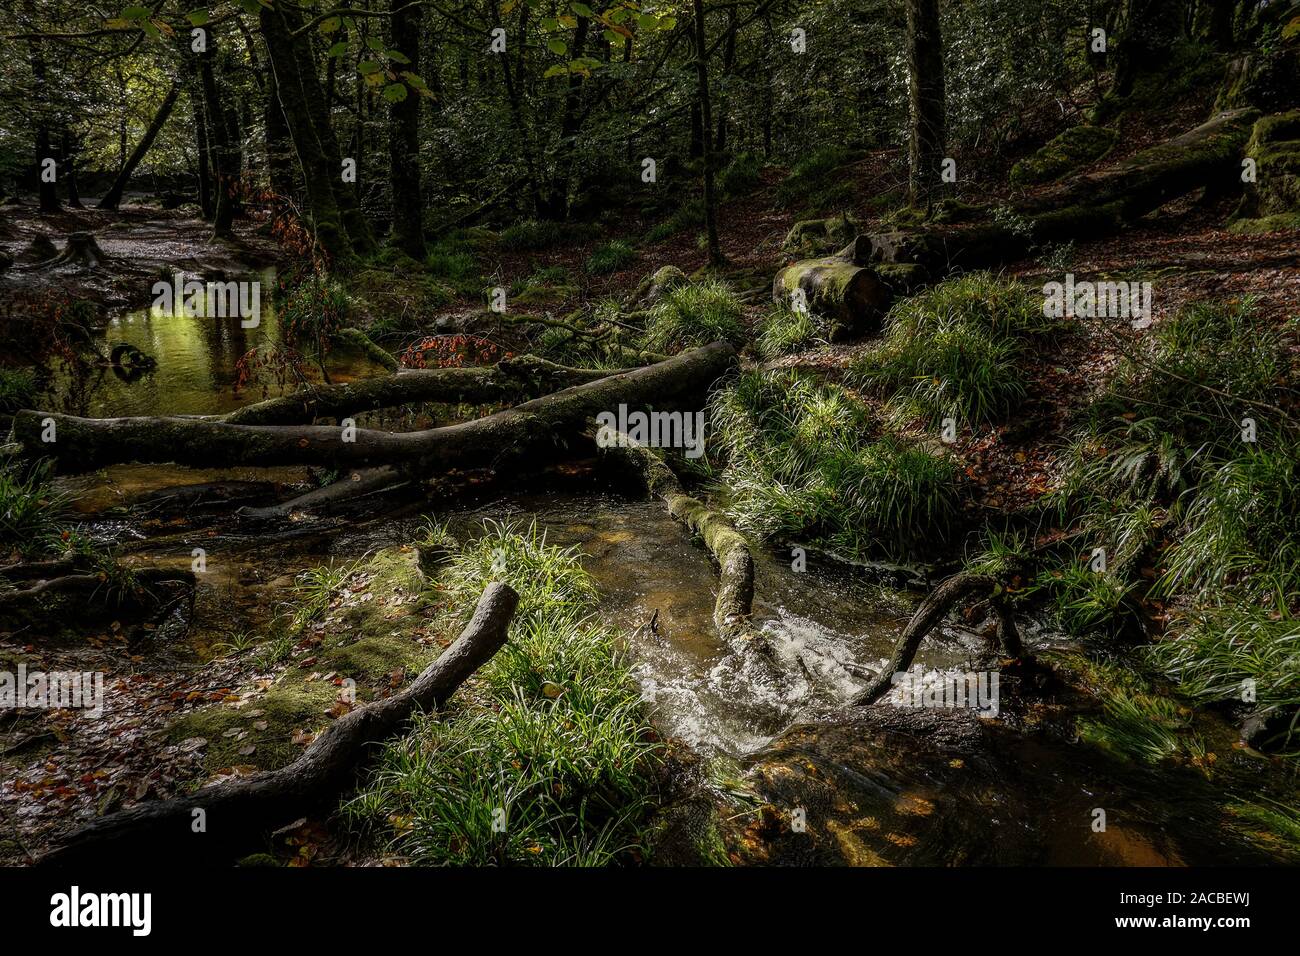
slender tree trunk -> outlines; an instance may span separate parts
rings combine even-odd
[[[175,81],[172,85],[154,116],[140,141],[122,166],[113,184],[98,204],[98,208],[114,210],[118,208],[125,189],[135,170],[150,150],[157,136],[169,117],[180,93],[180,81]]]
[[[331,260],[339,262],[351,259],[355,254],[345,227],[332,179],[341,177],[341,163],[337,162],[331,167],[318,135],[300,72],[300,61],[294,49],[295,43],[283,10],[264,6],[260,12],[260,20],[274,77],[279,103],[303,178],[308,209],[318,245]]]
[[[1168,65],[1174,44],[1182,25],[1183,0],[1125,0],[1121,37],[1116,49],[1114,93],[1122,97],[1131,93],[1137,77],[1144,73],[1158,72]]]
[[[551,184],[546,204],[545,218],[561,221],[567,218],[570,184],[576,140],[580,127],[579,105],[581,100],[582,78],[579,74],[571,73],[568,79],[561,120],[555,166],[556,172]],[[574,33],[571,55],[575,59],[584,56],[590,26],[590,18],[579,16]]]
[[[35,132],[36,168],[40,212],[57,212],[61,207],[57,194],[57,182],[46,182],[45,161],[53,158],[50,128],[43,107],[47,100],[47,70],[42,40],[34,39],[29,42],[31,68],[40,105],[37,110],[37,127]],[[30,0],[26,1],[24,9],[32,30],[36,30],[35,4]],[[56,175],[62,171],[56,168]]]
[[[404,99],[390,105],[389,130],[389,151],[392,201],[392,244],[417,260],[422,261],[426,253],[423,229],[423,211],[419,149],[419,133],[422,97],[412,90]],[[391,47],[411,60],[404,68],[416,75],[420,74],[421,37],[423,16],[421,7],[405,7],[391,15]],[[392,0],[394,6],[405,4],[407,0]]]
[[[714,183],[714,157],[712,145],[712,116],[708,77],[704,0],[693,0],[693,10],[695,45],[695,60],[702,135],[704,198],[708,257],[711,264],[721,265],[724,261],[719,242],[717,224],[717,207]]]
[[[941,167],[945,149],[945,86],[938,0],[906,0],[910,118],[909,157],[909,192],[912,206],[928,206],[941,186]]]
[[[214,31],[209,29],[205,51],[197,54],[203,118],[208,146],[209,163],[213,173],[212,189],[213,197],[213,234],[218,237],[230,236],[234,215],[234,179],[237,171],[231,168],[232,157],[229,140],[229,129],[222,105],[214,68],[216,39]]]

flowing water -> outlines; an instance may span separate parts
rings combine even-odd
[[[603,595],[602,612],[627,635],[627,651],[645,699],[661,729],[705,756],[741,768],[763,799],[819,817],[818,839],[772,839],[769,858],[779,862],[922,863],[988,862],[1165,864],[1256,861],[1260,854],[1224,830],[1221,799],[1192,771],[1138,768],[1100,759],[1094,751],[1047,735],[1030,736],[972,717],[975,724],[892,727],[845,716],[844,705],[888,655],[918,596],[887,588],[825,560],[796,572],[788,556],[757,552],[755,619],[780,661],[781,681],[735,654],[718,637],[711,621],[717,574],[698,542],[657,503],[588,490],[515,493],[483,502],[400,510],[342,530],[328,526],[267,545],[255,536],[222,538],[225,567],[200,585],[188,651],[207,657],[220,639],[265,621],[273,607],[292,598],[293,575],[302,569],[409,542],[425,512],[463,538],[480,533],[485,519],[538,523],[552,544],[577,547]],[[277,343],[276,323],[265,314],[258,329],[241,329],[238,322],[136,312],[109,327],[105,343],[130,342],[156,359],[158,369],[130,382],[107,373],[75,390],[65,382],[64,402],[94,416],[221,413],[263,396],[258,389],[234,394],[235,362],[252,347]],[[189,470],[150,465],[116,467],[65,481],[83,511],[101,512],[90,525],[97,536],[124,543],[142,537],[139,516],[117,519],[105,510],[159,488],[206,481],[243,481],[254,487],[302,481],[305,469]],[[983,637],[949,624],[926,640],[917,660],[926,668],[963,670],[981,655]],[[181,536],[140,551],[152,562],[188,562],[191,540]],[[368,362],[335,355],[328,366],[334,381],[378,373]],[[1097,807],[1109,811],[1110,824],[1099,832],[1093,824]],[[1055,639],[1031,630],[1024,635],[1037,648]]]

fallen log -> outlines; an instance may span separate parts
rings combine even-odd
[[[664,362],[615,374],[536,399],[486,417],[454,425],[407,433],[319,426],[278,426],[246,425],[199,419],[157,417],[89,419],[42,411],[21,411],[14,416],[14,435],[28,457],[51,457],[59,471],[77,473],[125,462],[158,463],[167,462],[198,467],[303,464],[354,470],[384,465],[403,466],[414,475],[440,474],[451,468],[501,467],[521,457],[551,454],[593,427],[597,413],[619,407],[665,408],[696,399],[737,360],[731,345],[719,342],[669,358]]]
[[[90,822],[36,861],[41,866],[102,862],[113,852],[129,853],[133,861],[232,859],[257,843],[260,837],[309,810],[325,805],[349,788],[359,767],[373,755],[374,745],[397,735],[416,712],[441,708],[458,687],[506,643],[508,628],[520,598],[506,583],[494,582],[487,586],[468,625],[457,639],[403,691],[361,707],[339,719],[311,743],[297,760],[278,770],[204,788],[188,796],[134,806]],[[195,822],[201,819],[204,825],[200,832]]]
[[[876,331],[893,297],[890,289],[872,269],[857,261],[859,244],[856,240],[836,256],[799,261],[779,271],[773,281],[772,300],[799,309],[806,309],[830,319],[829,338],[836,341]]]
[[[987,575],[961,572],[944,580],[921,603],[900,636],[889,660],[868,686],[851,700],[852,706],[863,706],[875,703],[891,689],[894,674],[908,669],[923,639],[946,615],[954,605],[971,594],[986,591],[991,592],[997,588],[997,582]],[[1014,641],[1018,655],[1019,642],[1013,626],[1010,632],[1004,627],[999,627],[999,635],[1009,642]]]
[[[1015,205],[1006,221],[986,221],[973,224],[896,230],[869,236],[872,263],[921,265],[937,276],[955,268],[990,268],[1021,258],[1043,243],[1094,238],[1114,234],[1172,200],[1200,188],[1239,184],[1240,161],[1259,111],[1251,109],[1223,111],[1196,128],[1145,149],[1116,165],[1075,175],[1037,199]]]
[[[372,378],[349,383],[320,386],[250,405],[208,420],[247,425],[278,425],[309,424],[320,418],[340,419],[368,411],[417,403],[456,403],[479,404],[513,403],[605,377],[609,371],[572,368],[527,355],[500,361],[494,366],[403,371],[391,376]]]

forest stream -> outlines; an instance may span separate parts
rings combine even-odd
[[[246,482],[251,492],[266,482],[302,481],[302,468],[190,470],[160,465],[122,465],[61,481],[95,540],[129,547],[158,565],[188,566],[194,543],[225,556],[200,580],[192,612],[179,609],[147,641],[148,665],[187,670],[220,657],[219,645],[233,631],[259,628],[282,602],[292,601],[295,574],[311,566],[347,562],[408,543],[424,517],[441,522],[461,541],[483,533],[485,521],[539,529],[551,545],[576,548],[600,590],[602,614],[620,630],[643,698],[662,734],[709,767],[701,791],[735,790],[743,803],[814,809],[828,823],[814,841],[759,825],[740,836],[761,859],[777,862],[933,864],[1119,864],[1164,865],[1260,862],[1270,857],[1222,822],[1230,794],[1253,787],[1252,769],[1234,756],[1226,724],[1214,781],[1187,767],[1147,767],[1117,760],[1035,725],[1037,718],[1018,708],[1012,720],[927,712],[849,716],[845,706],[883,663],[920,596],[881,577],[823,558],[796,572],[787,551],[757,550],[754,619],[789,679],[778,684],[727,647],[712,624],[715,571],[699,542],[658,503],[600,485],[587,473],[556,481],[555,488],[472,489],[435,508],[427,501],[407,505],[288,535],[229,534],[176,518],[161,529],[141,525],[149,510],[124,508],[146,495],[200,481]],[[60,380],[55,408],[94,417],[219,414],[264,397],[256,387],[235,391],[238,359],[252,347],[274,344],[278,324],[264,315],[260,329],[241,329],[237,319],[217,320],[135,311],[110,320],[102,344],[130,343],[156,360],[156,369],[131,379],[100,371],[92,381]],[[962,671],[987,658],[982,635],[951,621],[922,646],[916,662],[924,669]],[[325,363],[332,382],[351,381],[383,372],[364,358],[337,351]],[[1030,624],[1023,634],[1035,651],[1072,649],[1070,640]],[[1104,804],[1110,820],[1100,833],[1079,823]],[[147,539],[166,531],[156,548]]]

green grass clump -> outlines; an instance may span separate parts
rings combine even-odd
[[[352,301],[347,289],[338,281],[327,276],[312,273],[289,290],[277,310],[277,317],[286,343],[322,357],[334,333],[353,324],[354,312]]]
[[[1227,589],[1254,596],[1300,596],[1300,443],[1287,443],[1276,449],[1252,448],[1206,475],[1187,508],[1180,538],[1166,554],[1166,570],[1159,583],[1160,592],[1166,594]]]
[[[1186,611],[1171,630],[1171,635],[1148,650],[1150,662],[1178,685],[1179,692],[1195,701],[1243,702],[1253,696],[1255,710],[1263,716],[1277,714],[1282,716],[1280,740],[1264,741],[1265,745],[1281,744],[1293,751],[1300,728],[1300,617],[1282,600],[1258,603],[1229,598]]]
[[[850,378],[861,387],[882,391],[934,421],[951,416],[962,422],[985,424],[1000,421],[1019,405],[1027,389],[1020,363],[1032,339],[1052,332],[1056,324],[1042,316],[1041,300],[1022,287],[982,272],[947,281],[917,296],[907,298],[890,312],[886,340],[852,366]]]
[[[484,283],[477,257],[472,249],[466,243],[444,238],[431,246],[425,261],[425,265],[430,275],[454,289],[459,295],[476,295],[482,290]]]
[[[761,356],[771,359],[797,352],[825,341],[827,334],[824,321],[807,309],[796,310],[783,303],[772,307],[763,319],[756,347]]]
[[[1126,626],[1136,626],[1137,622],[1132,583],[1113,571],[1094,571],[1088,564],[1072,563],[1063,568],[1042,571],[1031,588],[1046,593],[1049,607],[1057,625],[1066,633],[1077,636],[1097,631],[1115,633]]]
[[[687,229],[705,224],[705,209],[702,199],[696,198],[683,203],[667,218],[649,229],[642,238],[642,244],[652,245],[663,241]]]
[[[781,536],[820,541],[847,554],[887,553],[908,555],[923,551],[948,538],[957,513],[956,468],[950,459],[889,435],[880,435],[865,406],[840,388],[815,382],[791,372],[744,371],[731,386],[716,393],[711,406],[713,437],[727,463],[722,479],[728,493],[730,511],[740,528],[759,537]]]
[[[654,351],[675,351],[704,345],[719,340],[726,340],[738,345],[744,341],[743,306],[725,282],[714,279],[704,279],[669,291],[652,307],[647,325],[647,346]]]
[[[47,460],[29,464],[14,462],[0,465],[0,556],[16,550],[24,556],[34,556],[51,551],[56,547],[62,534],[69,502],[68,496],[54,489],[51,478],[53,470]]]
[[[38,389],[35,373],[29,369],[0,369],[0,413],[12,413],[24,408],[32,407],[35,402]]]
[[[637,253],[628,243],[622,240],[615,240],[598,247],[586,261],[585,268],[588,273],[595,275],[601,275],[619,271],[631,265],[637,259]]]
[[[631,859],[638,850],[657,794],[653,776],[658,751],[634,681],[616,654],[614,632],[593,617],[597,593],[575,550],[549,546],[535,525],[526,529],[489,524],[484,535],[452,558],[439,572],[438,593],[459,624],[464,622],[489,580],[507,581],[522,596],[506,646],[481,671],[475,687],[462,689],[450,712],[418,719],[407,738],[386,748],[365,789],[344,808],[347,820],[384,838],[392,850],[419,864],[605,865]]]
[[[1205,473],[1242,453],[1241,419],[1254,409],[1260,419],[1268,417],[1255,404],[1284,404],[1290,375],[1280,333],[1274,326],[1259,319],[1250,300],[1233,303],[1196,303],[1162,324],[1120,363],[1098,399],[1089,406],[1084,426],[1068,454],[1064,498],[1125,495],[1135,500],[1171,499],[1200,483]],[[1266,428],[1259,441],[1270,440]]]

